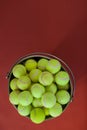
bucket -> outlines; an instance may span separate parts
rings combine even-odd
[[[36,53],[30,53],[30,54],[23,57],[18,60],[17,61],[11,68],[7,75],[8,83],[8,85],[9,95],[12,91],[10,87],[10,82],[14,77],[14,76],[12,72],[14,66],[18,64],[23,64],[24,66],[25,61],[29,59],[33,59],[38,62],[40,60],[38,59],[44,58],[50,60],[50,59],[54,59],[58,60],[61,64],[62,68],[62,70],[66,71],[69,75],[70,78],[69,85],[70,86],[68,90],[67,91],[69,92],[70,96],[70,100],[67,104],[63,105],[62,106],[63,110],[62,114],[64,112],[72,101],[74,96],[75,88],[75,79],[73,74],[71,70],[67,64],[61,59],[51,54],[39,52],[34,52]],[[45,120],[49,120],[54,118],[55,117],[48,116],[47,115]],[[16,110],[17,110],[17,105],[13,105]],[[30,118],[30,116],[24,116],[27,117],[29,120]]]

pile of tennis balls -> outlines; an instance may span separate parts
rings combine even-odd
[[[49,59],[40,57],[37,61],[33,58],[27,59],[23,62],[19,63],[15,65],[14,66],[11,73],[13,73],[12,74],[9,85],[10,86],[9,99],[12,105],[16,106],[18,113],[22,116],[29,117],[33,123],[39,124],[46,120],[46,119],[51,118],[57,117],[61,115],[64,109],[64,106],[68,104],[69,103],[71,98],[69,88],[70,90],[70,78],[68,73],[63,68],[60,62],[56,59]]]

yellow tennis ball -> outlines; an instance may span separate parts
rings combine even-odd
[[[44,107],[49,108],[53,107],[56,103],[56,97],[53,93],[49,92],[47,92],[43,94],[41,98],[41,101]]]
[[[25,66],[21,64],[18,64],[14,66],[12,70],[14,77],[19,78],[21,77],[19,76],[22,76],[26,74],[26,70]]]
[[[35,107],[42,107],[43,106],[41,102],[41,98],[37,98],[33,99],[32,105]]]
[[[49,109],[49,108],[44,107],[43,109],[45,113],[45,116],[50,116]]]
[[[33,98],[32,94],[28,91],[24,91],[20,92],[20,93],[18,97],[19,104],[23,105],[21,106],[26,106],[31,104],[33,100]]]
[[[31,83],[31,84],[27,90],[31,92],[31,88],[33,84],[36,84],[32,82]]]
[[[37,69],[34,69],[30,71],[29,75],[30,79],[34,82],[38,82],[39,81],[39,77],[41,73],[41,70]]]
[[[21,116],[28,116],[30,114],[32,107],[31,105],[26,106],[22,106],[20,103],[17,108],[18,112]]]
[[[63,86],[57,85],[58,89],[61,90],[68,90],[70,88],[70,84],[68,82],[67,84]]]
[[[70,80],[69,75],[66,71],[59,71],[55,76],[55,81],[58,85],[63,86],[65,86],[69,81]]]
[[[56,74],[61,68],[61,64],[58,60],[54,59],[51,59],[47,62],[49,63],[46,65],[46,70],[52,73],[52,74]]]
[[[18,105],[19,102],[18,97],[20,93],[20,91],[19,90],[16,90],[12,91],[9,95],[9,101],[14,105]]]
[[[31,82],[30,78],[26,75],[24,76],[22,76],[18,79],[17,84],[18,88],[21,90],[25,90],[29,88],[31,84]]]
[[[35,108],[31,111],[30,115],[30,119],[31,119],[33,123],[39,124],[43,122],[45,119],[45,114],[43,109],[41,108]]]
[[[56,117],[61,115],[63,110],[62,107],[63,106],[58,103],[57,103],[51,108],[49,108],[49,113],[52,117]]]
[[[39,77],[39,82],[45,86],[51,85],[54,79],[53,75],[49,72],[47,71],[45,71],[41,73]]]
[[[56,95],[56,98],[59,103],[63,105],[67,104],[70,100],[70,95],[68,91],[64,90],[59,90]]]
[[[18,79],[17,78],[13,78],[10,82],[10,87],[13,91],[14,90],[18,89],[17,82]]]
[[[28,71],[31,71],[32,69],[36,69],[37,66],[37,62],[33,59],[28,59],[27,61],[26,59],[25,66]]]
[[[33,96],[33,97],[38,98],[40,98],[45,91],[45,90],[44,86],[38,83],[34,83],[36,84],[33,84],[31,88],[31,92]]]
[[[44,58],[41,58],[38,62],[38,68],[43,71],[46,69],[46,66],[48,62],[48,60]]]
[[[52,92],[54,95],[57,91],[57,85],[54,83],[50,84],[52,85],[46,86],[46,91]]]

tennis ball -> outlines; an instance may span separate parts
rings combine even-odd
[[[27,90],[31,92],[31,88],[33,84],[36,84],[32,82],[31,83],[31,84]]]
[[[34,82],[38,82],[39,80],[39,75],[41,74],[41,70],[37,69],[34,69],[30,71],[29,75],[30,79]]]
[[[12,91],[9,95],[9,101],[14,105],[18,105],[19,101],[18,102],[18,97],[20,93],[20,91],[19,90],[16,90]]]
[[[48,62],[48,60],[44,58],[41,58],[38,62],[38,68],[43,71],[46,69],[46,66]]]
[[[38,83],[34,83],[36,84],[33,84],[31,88],[31,92],[33,96],[33,97],[38,98],[40,98],[45,91],[45,90],[44,86]]]
[[[61,105],[58,103],[57,103],[51,108],[49,108],[49,113],[52,117],[56,117],[61,115],[62,113],[62,105]]]
[[[20,93],[18,97],[19,104],[23,105],[21,106],[26,106],[32,103],[33,99],[33,98],[32,94],[28,91],[24,91],[20,92]]]
[[[68,90],[70,86],[68,82],[65,86],[61,86],[59,85],[57,86],[59,90]]]
[[[30,116],[30,118],[32,121],[33,122],[37,124],[38,124],[42,123],[45,119],[45,114],[43,109],[39,108],[35,108],[31,111]]]
[[[49,108],[53,107],[56,103],[56,98],[54,94],[50,92],[47,92],[43,94],[41,98],[41,101],[44,107]]]
[[[58,72],[55,76],[55,81],[58,85],[63,86],[65,86],[69,81],[70,80],[69,77],[68,73],[64,71],[62,71]]]
[[[56,95],[57,101],[61,104],[63,105],[68,103],[70,100],[70,96],[69,92],[68,92],[65,90],[59,90]]]
[[[23,105],[19,104],[17,109],[19,114],[22,116],[28,116],[30,114],[32,107],[31,105],[25,106],[21,106]]]
[[[17,82],[18,79],[17,78],[13,78],[10,82],[10,87],[13,91],[14,90],[18,89]]]
[[[14,77],[19,78],[21,78],[19,77],[26,74],[26,70],[25,66],[21,64],[18,64],[14,66],[12,71],[14,76]]]
[[[61,64],[58,60],[54,59],[50,59],[48,62],[48,64],[46,66],[46,70],[52,73],[53,74],[57,73],[61,68]]]
[[[27,61],[26,59],[25,66],[28,71],[32,71],[31,70],[36,68],[37,66],[37,62],[33,59],[28,59]]]
[[[33,106],[36,107],[42,107],[41,98],[35,98],[32,103]]]
[[[57,85],[54,83],[50,84],[52,85],[46,86],[46,91],[49,91],[53,93],[54,95],[57,91]]]
[[[50,115],[49,110],[49,108],[45,108],[45,106],[43,109],[45,113],[45,116],[49,116]]]
[[[26,75],[24,76],[22,76],[18,79],[17,84],[18,88],[22,90],[25,90],[29,88],[31,84],[31,82],[30,78]]]
[[[49,72],[47,71],[45,71],[41,73],[39,77],[39,82],[45,86],[51,85],[54,79],[53,75]]]

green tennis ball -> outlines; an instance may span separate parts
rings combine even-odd
[[[9,101],[14,105],[18,105],[19,102],[18,97],[20,93],[20,91],[19,90],[16,90],[12,91],[9,95]]]
[[[39,82],[45,86],[51,85],[54,79],[53,75],[49,72],[47,71],[45,71],[41,73],[39,77]]]
[[[25,66],[21,64],[18,64],[14,66],[12,71],[14,76],[14,77],[19,78],[21,77],[19,76],[22,76],[26,74],[26,70]]]
[[[68,82],[65,86],[61,86],[59,85],[57,86],[59,90],[68,90],[70,86]]]
[[[45,119],[45,114],[43,109],[39,108],[35,108],[31,111],[30,115],[30,119],[31,119],[33,123],[39,124],[43,122]]]
[[[19,104],[17,109],[19,114],[22,116],[28,116],[30,114],[32,107],[31,105],[25,106],[23,106]]]
[[[33,84],[36,84],[32,82],[31,83],[31,84],[27,90],[31,92],[31,88]]]
[[[25,90],[29,88],[31,84],[31,82],[30,78],[26,75],[24,76],[22,76],[18,79],[17,84],[18,88],[21,90]]]
[[[69,75],[68,73],[64,71],[62,71],[58,72],[55,76],[55,81],[58,85],[63,86],[65,86],[69,81],[70,80]]]
[[[43,94],[41,98],[41,101],[44,107],[49,108],[53,107],[56,103],[56,98],[54,94],[50,92],[47,92]]]
[[[42,107],[41,98],[35,98],[32,103],[33,106],[36,107]]]
[[[46,66],[48,62],[48,60],[44,58],[41,58],[38,62],[38,68],[43,71],[46,69]]]
[[[32,94],[28,91],[24,91],[20,92],[20,93],[18,97],[19,104],[23,105],[21,106],[26,106],[31,104],[33,100],[33,98]]]
[[[26,59],[25,66],[28,71],[32,71],[31,70],[36,68],[37,66],[37,62],[33,59],[28,59],[27,61]]]
[[[51,59],[47,62],[49,63],[46,65],[46,70],[52,73],[52,74],[56,74],[61,68],[61,64],[58,60],[54,59]]]
[[[15,78],[11,80],[10,83],[10,87],[13,91],[14,90],[18,89],[17,82],[17,80],[19,79]]]
[[[39,81],[39,77],[41,73],[41,70],[37,69],[34,69],[30,71],[29,75],[30,79],[34,82],[38,82]]]
[[[57,91],[57,85],[54,83],[50,84],[52,85],[46,86],[46,91],[49,91],[53,93],[54,95]]]
[[[65,90],[59,90],[56,95],[57,101],[61,104],[63,105],[68,103],[70,100],[70,96],[69,92],[68,92]]]
[[[34,83],[36,84],[33,84],[31,88],[31,92],[33,96],[33,97],[38,98],[40,98],[45,91],[45,90],[44,86],[38,83]]]
[[[49,110],[49,108],[45,108],[45,106],[43,109],[45,113],[45,116],[49,116],[50,115]]]
[[[63,106],[58,103],[57,103],[51,108],[49,108],[49,113],[52,117],[56,117],[61,115],[63,110],[62,107]]]

